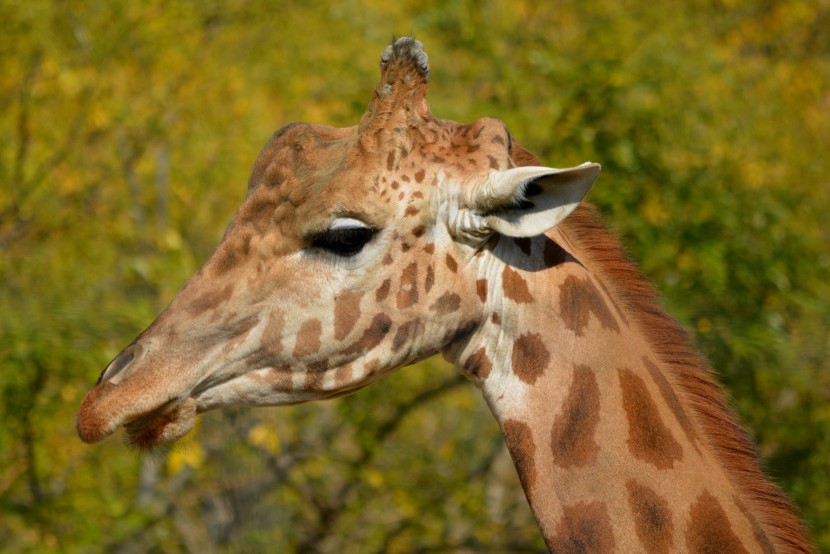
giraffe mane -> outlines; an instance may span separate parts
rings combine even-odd
[[[583,203],[557,227],[576,247],[580,254],[588,258],[620,300],[627,314],[632,317],[654,349],[668,373],[667,377],[690,409],[692,417],[731,481],[746,500],[750,511],[761,522],[763,529],[783,552],[812,552],[813,548],[804,527],[786,496],[764,473],[760,465],[757,449],[745,429],[734,416],[723,387],[714,379],[712,369],[693,345],[687,333],[674,318],[667,314],[660,301],[658,292],[639,267],[628,257],[615,233],[607,227],[592,204]],[[541,165],[539,159],[515,143],[512,158],[519,165]]]
[[[667,376],[684,399],[704,437],[731,480],[747,501],[750,510],[763,525],[764,529],[785,552],[808,552],[812,549],[801,522],[779,487],[768,479],[761,469],[757,450],[744,427],[738,422],[730,407],[725,390],[713,377],[711,368],[693,345],[686,331],[662,307],[656,289],[635,263],[626,255],[616,235],[605,225],[593,205],[583,204],[563,222],[562,230],[575,244],[581,253],[591,259],[620,299],[626,312],[636,321],[668,372]]]

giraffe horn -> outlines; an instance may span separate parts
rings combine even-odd
[[[377,141],[385,131],[400,133],[403,129],[420,126],[421,122],[432,118],[426,99],[426,92],[429,75],[428,57],[421,42],[409,37],[402,37],[386,47],[382,53],[380,62],[381,78],[373,94],[372,100],[366,113],[361,120],[359,127],[361,141]]]

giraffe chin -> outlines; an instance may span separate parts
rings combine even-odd
[[[184,399],[170,402],[153,411],[130,422],[125,425],[127,443],[143,450],[170,443],[180,438],[192,430],[197,412],[197,402],[189,397]]]

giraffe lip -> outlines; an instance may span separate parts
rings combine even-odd
[[[128,444],[143,449],[147,449],[172,442],[187,434],[193,428],[197,411],[197,401],[191,397],[172,399],[148,413],[139,416],[124,423]]]

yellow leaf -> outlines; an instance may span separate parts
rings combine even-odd
[[[275,455],[279,450],[280,444],[279,437],[274,429],[271,426],[261,423],[252,428],[248,434],[248,442],[252,445],[263,449]]]
[[[376,488],[380,488],[384,483],[384,478],[382,472],[375,469],[370,469],[365,471],[365,479],[372,487]]]
[[[60,390],[60,394],[61,398],[64,402],[69,403],[73,402],[77,399],[78,395],[78,388],[70,384],[65,384]]]
[[[167,247],[171,250],[177,251],[181,250],[182,246],[182,239],[179,233],[175,229],[169,228],[164,235],[164,241]]]
[[[203,449],[199,443],[194,442],[182,448],[174,450],[171,452],[167,460],[167,468],[169,473],[174,474],[179,472],[186,466],[196,469],[203,464],[205,455]]]
[[[667,219],[668,215],[666,208],[657,198],[649,198],[644,205],[642,209],[642,212],[646,220],[653,225],[658,225],[662,223]]]

